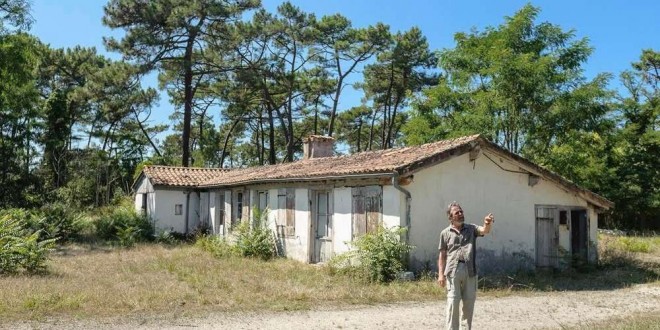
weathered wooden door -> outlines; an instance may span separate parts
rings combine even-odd
[[[316,190],[312,192],[312,227],[314,240],[313,243],[313,251],[312,262],[317,263],[327,262],[333,256],[333,245],[332,202],[331,191],[327,190]]]
[[[352,189],[352,213],[353,239],[368,233],[376,232],[382,221],[382,187],[378,186],[370,186],[366,187],[356,187]]]
[[[555,223],[556,219],[557,208],[537,206],[536,209],[536,259],[538,267],[557,267],[557,227]]]
[[[588,248],[588,236],[587,215],[586,210],[572,210],[571,213],[571,253],[574,260],[578,260],[583,262],[587,262]]]

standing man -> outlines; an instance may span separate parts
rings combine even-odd
[[[476,298],[477,283],[475,255],[476,247],[476,237],[488,234],[494,221],[492,213],[488,214],[484,219],[484,225],[464,224],[464,215],[461,206],[456,202],[452,202],[447,209],[447,213],[450,225],[442,231],[440,235],[438,268],[438,282],[440,286],[447,287],[446,329],[459,329],[459,304],[463,300],[462,319],[467,325],[467,329],[471,329],[474,306]]]

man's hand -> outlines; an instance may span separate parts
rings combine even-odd
[[[494,223],[494,217],[492,213],[489,213],[484,219],[484,224],[487,225],[492,225],[490,224]]]
[[[441,287],[445,287],[446,283],[446,276],[444,274],[440,274],[437,281],[438,283]]]

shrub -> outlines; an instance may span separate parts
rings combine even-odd
[[[639,252],[646,253],[650,252],[651,248],[651,244],[648,242],[637,238],[631,237],[618,237],[618,242],[624,250],[631,252]]]
[[[275,257],[276,253],[275,244],[275,238],[272,231],[267,226],[267,218],[268,210],[261,212],[256,208],[252,210],[254,215],[253,218],[252,223],[245,221],[240,223],[236,230],[236,248],[242,256],[249,257],[256,257],[265,260],[269,260]]]
[[[22,269],[29,273],[35,273],[45,270],[48,254],[55,244],[55,239],[40,240],[40,231],[33,232],[27,228],[27,224],[23,219],[17,218],[13,218],[8,214],[0,216],[0,273],[14,273]]]
[[[330,266],[333,270],[348,274],[368,282],[373,282],[384,283],[393,281],[401,271],[405,270],[405,266],[404,258],[414,247],[407,244],[399,239],[406,232],[405,228],[399,228],[388,229],[381,226],[375,233],[369,233],[360,237],[351,244],[355,249],[335,257],[330,261]]]
[[[116,207],[111,213],[102,215],[98,220],[96,224],[96,232],[99,238],[107,240],[119,241],[121,245],[132,242],[152,240],[154,235],[154,228],[146,216],[138,213],[132,208],[128,207]]]
[[[58,204],[45,205],[41,210],[42,216],[37,224],[37,229],[42,231],[41,239],[51,239],[56,238],[60,242],[66,242],[78,239],[82,231],[88,223],[83,215],[83,214],[68,210],[64,205]]]
[[[218,236],[201,236],[196,240],[195,245],[201,249],[210,253],[217,258],[224,258],[237,255],[238,251],[236,247],[229,244],[225,239]]]

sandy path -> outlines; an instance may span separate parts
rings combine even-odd
[[[203,318],[187,319],[174,319],[166,316],[162,318],[141,320],[87,321],[32,323],[11,324],[11,328],[120,329],[310,329],[441,329],[444,318],[444,302],[428,302],[424,303],[408,303],[355,307],[344,309],[315,310],[302,312],[213,314]],[[646,285],[639,285],[631,288],[608,291],[590,291],[546,293],[537,293],[528,296],[490,297],[478,298],[473,326],[476,329],[526,329],[553,328],[602,321],[612,318],[625,316],[631,313],[660,313],[660,286]]]

